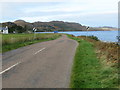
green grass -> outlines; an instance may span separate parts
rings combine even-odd
[[[70,85],[71,88],[117,88],[118,86],[118,78],[117,69],[113,67],[111,67],[108,65],[103,65],[105,64],[104,62],[106,61],[102,60],[99,60],[97,57],[96,52],[95,54],[95,49],[93,44],[89,42],[76,37],[72,37],[69,35],[67,35],[71,38],[79,42],[79,46],[77,48],[76,53],[74,58],[74,62],[72,70],[71,80]]]
[[[20,47],[27,46],[25,45],[30,45],[36,43],[46,41],[53,40],[61,36],[61,34],[55,34],[49,33],[43,34],[44,33],[40,34],[35,34],[35,37],[34,34],[6,34],[8,35],[4,34],[2,36],[2,52],[6,52],[11,50],[16,49]]]

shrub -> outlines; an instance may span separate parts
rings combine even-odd
[[[93,36],[87,36],[87,37],[97,41],[101,41],[98,39],[98,37],[91,35]]]

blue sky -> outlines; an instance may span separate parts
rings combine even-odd
[[[14,21],[20,19],[24,20],[29,22],[42,21],[46,22],[56,20],[70,22],[75,22],[79,23],[83,25],[96,27],[103,26],[108,26],[117,27],[118,25],[118,1],[120,0],[8,0],[1,0],[0,3],[1,8],[0,13],[1,11],[1,17],[0,15],[1,20],[0,22]]]

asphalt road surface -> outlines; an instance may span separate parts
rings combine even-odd
[[[69,87],[70,77],[73,60],[75,54],[76,48],[78,44],[77,42],[68,38],[67,36],[63,35],[63,36],[55,40],[38,43],[31,45],[27,46],[14,50],[4,53],[3,52],[2,61],[2,70],[0,73],[2,76],[2,87],[5,88],[65,88]]]

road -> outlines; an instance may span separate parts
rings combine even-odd
[[[2,61],[2,72],[0,72],[0,73],[2,76],[2,87],[5,88],[68,88],[69,86],[71,70],[73,62],[73,59],[75,54],[76,48],[78,44],[76,41],[70,39],[65,35],[63,35],[63,36],[55,40],[38,43],[31,45],[27,46],[14,50],[4,53],[3,52]]]

